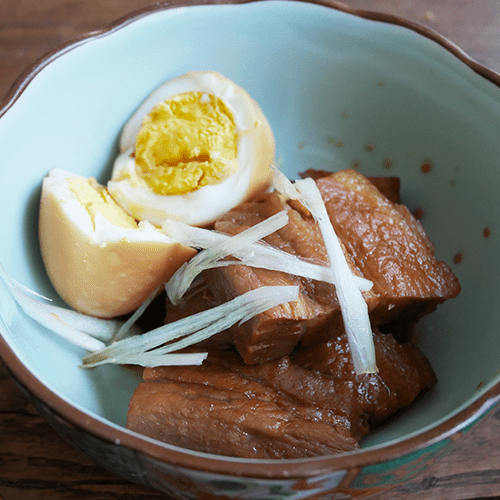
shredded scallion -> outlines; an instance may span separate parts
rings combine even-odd
[[[16,281],[7,274],[0,264],[0,275],[6,284],[13,297],[24,312],[38,323],[70,342],[89,351],[101,350],[105,345],[122,327],[124,323],[120,321],[95,318],[72,310],[51,304],[50,300]],[[132,325],[129,329],[129,334],[136,334],[141,330]]]
[[[91,353],[83,358],[83,367],[93,367],[107,363],[116,363],[120,364],[129,363],[133,356],[136,361],[140,359],[142,364],[149,367],[151,362],[157,363],[162,360],[161,356],[167,356],[171,353],[195,344],[229,328],[234,324],[245,321],[258,314],[283,303],[298,300],[298,286],[270,286],[261,287],[241,295],[230,301],[208,310],[193,315],[155,329],[142,335],[124,339],[96,352]],[[164,358],[162,364],[168,364],[168,358]],[[171,341],[181,338],[175,342]]]
[[[378,371],[376,364],[372,330],[368,313],[368,307],[354,279],[344,254],[338,238],[332,225],[319,190],[314,180],[310,178],[297,181],[293,184],[279,171],[278,180],[274,186],[278,189],[283,189],[283,194],[299,201],[309,210],[319,225],[324,240],[336,286],[336,292],[340,305],[345,328],[348,338],[354,367],[356,374],[369,373],[374,373]]]
[[[251,244],[276,231],[288,223],[288,216],[286,211],[281,211],[250,228],[230,238],[222,240],[218,244],[200,252],[189,261],[181,266],[171,278],[168,282],[165,287],[167,294],[172,304],[177,304],[194,280],[203,270],[223,265],[237,264],[239,262],[225,262],[220,260],[228,255],[232,255],[243,248],[248,248]]]
[[[299,257],[267,244],[261,240],[249,245],[233,249],[232,254],[240,262],[232,262],[228,264],[240,263],[249,266],[284,272],[301,277],[335,284],[333,274],[329,266],[317,264],[310,262]],[[179,221],[171,220],[165,222],[162,228],[163,231],[178,242],[195,248],[206,249],[216,246],[235,237],[212,230],[190,226]],[[369,291],[373,286],[372,282],[362,277],[352,275],[360,291]]]
[[[157,288],[153,290],[147,298],[139,307],[123,324],[116,332],[113,336],[110,341],[115,342],[121,340],[127,336],[129,336],[131,332],[134,328],[134,325],[139,318],[140,318],[147,308],[151,303],[157,296],[161,289],[164,284],[160,284]]]

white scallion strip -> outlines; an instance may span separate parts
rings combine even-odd
[[[334,284],[334,278],[330,267],[309,262],[289,253],[260,241],[258,241],[249,245],[233,251],[232,255],[240,261],[238,263],[270,270],[285,272],[293,275]],[[168,235],[180,243],[196,248],[206,249],[222,243],[234,237],[216,231],[190,226],[179,221],[169,220],[164,223],[162,230]],[[360,291],[369,291],[373,286],[372,282],[362,277],[352,275]]]
[[[294,186],[302,196],[298,200],[304,202],[319,224],[322,233],[329,258],[331,269],[335,276],[336,290],[352,355],[354,368],[357,374],[368,373],[374,373],[378,371],[376,364],[372,330],[368,314],[368,307],[359,289],[354,282],[352,273],[347,263],[339,241],[328,215],[320,192],[314,180],[310,178],[296,181]]]
[[[182,265],[171,278],[165,287],[168,296],[172,304],[176,304],[188,289],[195,278],[205,269],[211,268],[220,265],[229,265],[226,263],[217,261],[229,255],[232,255],[240,249],[245,248],[255,242],[285,226],[288,222],[288,216],[286,211],[281,211],[250,228],[230,238],[225,240],[214,246],[199,253],[188,262]]]
[[[123,324],[113,336],[111,339],[111,342],[116,342],[126,337],[136,333],[132,331],[134,327],[135,322],[140,318],[147,308],[151,303],[157,296],[163,285],[164,284],[160,284],[155,290],[153,290],[143,303],[139,307]]]
[[[117,333],[122,326],[123,322],[112,320],[101,319],[82,314],[72,310],[53,305],[47,302],[51,300],[41,295],[16,281],[7,274],[0,264],[0,275],[8,287],[13,297],[26,314],[43,326],[53,331],[72,343],[90,351],[99,350]],[[131,334],[137,334],[140,330],[135,326],[128,329]],[[36,297],[43,299],[39,301]]]
[[[144,355],[143,363],[148,363],[146,356],[150,353],[154,362],[158,362],[162,356],[195,344],[229,328],[234,324],[243,322],[256,315],[280,304],[297,300],[298,296],[298,286],[272,286],[270,287],[261,287],[241,295],[230,301],[214,308],[196,314],[158,328],[139,336],[131,337],[121,340],[98,352],[91,353],[83,358],[83,367],[93,367],[107,363],[128,363],[135,355]],[[163,344],[181,338],[179,341],[165,345]]]
[[[310,211],[315,210],[310,205],[307,200],[299,193],[294,185],[283,172],[273,165],[271,165],[271,169],[273,174],[273,188],[280,193],[287,199],[298,200]]]
[[[105,344],[99,340],[65,322],[56,311],[54,306],[41,302],[27,295],[19,289],[12,287],[11,292],[16,301],[27,315],[42,325],[60,336],[70,342],[89,351],[95,351],[103,348]]]
[[[121,358],[120,364],[126,364],[137,365],[146,367],[169,366],[182,366],[201,365],[208,355],[206,352],[196,353],[181,353],[159,354],[147,352],[145,353],[140,353],[127,355],[123,355]],[[84,366],[86,368],[90,368],[90,366]]]

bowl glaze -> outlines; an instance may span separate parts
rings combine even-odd
[[[336,169],[353,166],[368,175],[396,175],[402,178],[402,198],[411,210],[418,210],[440,258],[448,262],[462,283],[462,293],[420,323],[420,345],[437,373],[439,383],[407,410],[365,439],[360,451],[339,456],[283,461],[231,459],[188,451],[147,439],[124,428],[128,401],[139,380],[121,367],[113,366],[87,371],[78,368],[83,352],[45,330],[18,311],[4,284],[0,283],[0,353],[14,379],[58,432],[86,455],[129,480],[157,488],[179,498],[350,498],[378,493],[415,476],[452,449],[455,441],[497,404],[500,394],[497,288],[500,211],[497,200],[500,116],[500,76],[471,60],[456,46],[428,29],[389,15],[350,10],[334,2],[267,1],[239,2],[157,4],[53,51],[18,78],[0,108],[0,209],[4,215],[4,237],[0,242],[0,263],[18,281],[61,304],[44,271],[38,247],[37,222],[41,181],[51,167],[63,168],[106,181],[117,153],[120,128],[148,93],[166,80],[192,70],[216,70],[243,86],[261,106],[275,132],[279,164],[290,177],[307,168]]]

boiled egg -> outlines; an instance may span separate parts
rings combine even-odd
[[[146,220],[159,227],[167,220],[178,220],[190,225],[205,226],[233,207],[268,189],[272,179],[271,165],[274,161],[274,138],[269,124],[261,109],[246,91],[227,78],[215,72],[191,72],[169,81],[152,93],[137,110],[123,128],[120,140],[120,153],[114,164],[112,175],[107,187],[114,199],[135,219]]]
[[[196,253],[194,249],[177,243],[147,222],[138,222],[116,203],[105,188],[92,178],[88,178],[60,169],[52,169],[43,181],[40,205],[39,236],[43,261],[52,284],[63,300],[76,310],[93,316],[108,318],[122,315],[134,311],[163,283],[167,281],[176,270]]]

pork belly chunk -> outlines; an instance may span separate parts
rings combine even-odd
[[[291,357],[287,356],[258,365],[246,365],[235,350],[213,350],[202,366],[146,368],[143,375],[144,379],[135,392],[129,406],[127,427],[152,438],[185,448],[222,455],[250,458],[295,458],[326,455],[358,449],[357,441],[368,432],[371,425],[377,425],[398,409],[411,403],[421,391],[435,384],[436,378],[426,358],[417,348],[410,344],[399,345],[390,334],[375,332],[374,338],[380,373],[358,376],[354,372],[345,334],[325,344],[295,350]]]
[[[391,178],[386,182],[370,180],[353,170],[347,170],[328,175],[321,173],[316,181],[352,272],[373,282],[372,290],[363,293],[373,325],[392,323],[395,329],[406,330],[424,315],[434,310],[438,304],[457,295],[461,286],[449,267],[435,258],[433,246],[420,223],[410,213],[405,206],[389,200],[375,185],[386,191],[395,200],[399,184]],[[286,355],[298,344],[311,345],[328,340],[343,333],[344,329],[340,308],[333,285],[278,272],[244,266],[226,266],[205,271],[205,279],[216,304],[223,303],[253,289],[267,285],[298,285],[300,290],[298,301],[273,308],[240,325],[233,327],[227,337],[248,364],[260,363]],[[216,230],[232,235],[236,234],[282,210],[287,210],[290,222],[283,228],[265,238],[266,242],[294,255],[326,265],[328,261],[320,230],[312,218],[292,204],[286,203],[275,193],[268,193],[255,200],[238,206],[222,216],[215,224]]]
[[[245,366],[237,353],[220,351],[213,354],[200,367],[164,367],[144,370],[144,382],[139,385],[130,401],[127,423],[128,428],[158,440],[193,450],[227,456],[270,459],[307,457],[332,454],[358,449],[357,441],[350,434],[348,420],[342,415],[338,415],[328,409],[306,403],[292,395],[281,392],[265,379],[238,369]],[[221,356],[234,357],[226,363],[221,363]],[[292,370],[292,364],[285,362],[284,370]],[[270,366],[268,375],[274,371]],[[307,371],[297,366],[298,371]]]
[[[404,205],[391,202],[364,176],[351,169],[343,171],[318,179],[317,183],[333,226],[344,247],[364,276],[373,282],[373,292],[377,298],[370,305],[370,318],[374,324],[388,323],[398,316],[408,323],[417,322],[423,315],[433,311],[439,303],[457,296],[460,291],[459,282],[447,264],[436,259],[433,245],[420,222],[416,220]]]
[[[401,182],[399,177],[391,176],[365,176],[368,181],[372,184],[390,201],[397,204],[401,203],[400,192]],[[299,174],[301,178],[311,178],[317,181],[318,179],[332,175],[331,171],[320,170],[316,169],[309,169]]]
[[[411,404],[421,392],[434,386],[437,382],[436,376],[427,358],[413,342],[400,343],[390,334],[383,334],[376,330],[373,335],[378,373],[357,375],[354,370],[346,333],[328,342],[296,349],[293,354],[293,362],[306,369],[317,371],[334,379],[337,385],[351,384],[353,392],[350,398],[350,410],[351,432],[358,440],[368,432],[370,426],[377,426],[398,410]]]
[[[205,271],[204,278],[212,295],[218,303],[223,303],[254,289],[268,285],[299,285],[299,297],[297,301],[274,307],[231,329],[233,343],[247,364],[258,363],[277,358],[291,352],[306,332],[325,340],[330,336],[324,327],[331,323],[341,323],[341,313],[334,286],[327,283],[301,278],[287,273],[239,265],[215,268]],[[327,257],[320,231],[310,216],[296,210],[286,203],[275,193],[268,193],[253,201],[240,205],[224,215],[215,223],[215,229],[224,233],[234,235],[283,210],[288,211],[289,223],[283,228],[265,238],[266,242],[286,252],[326,265]]]

